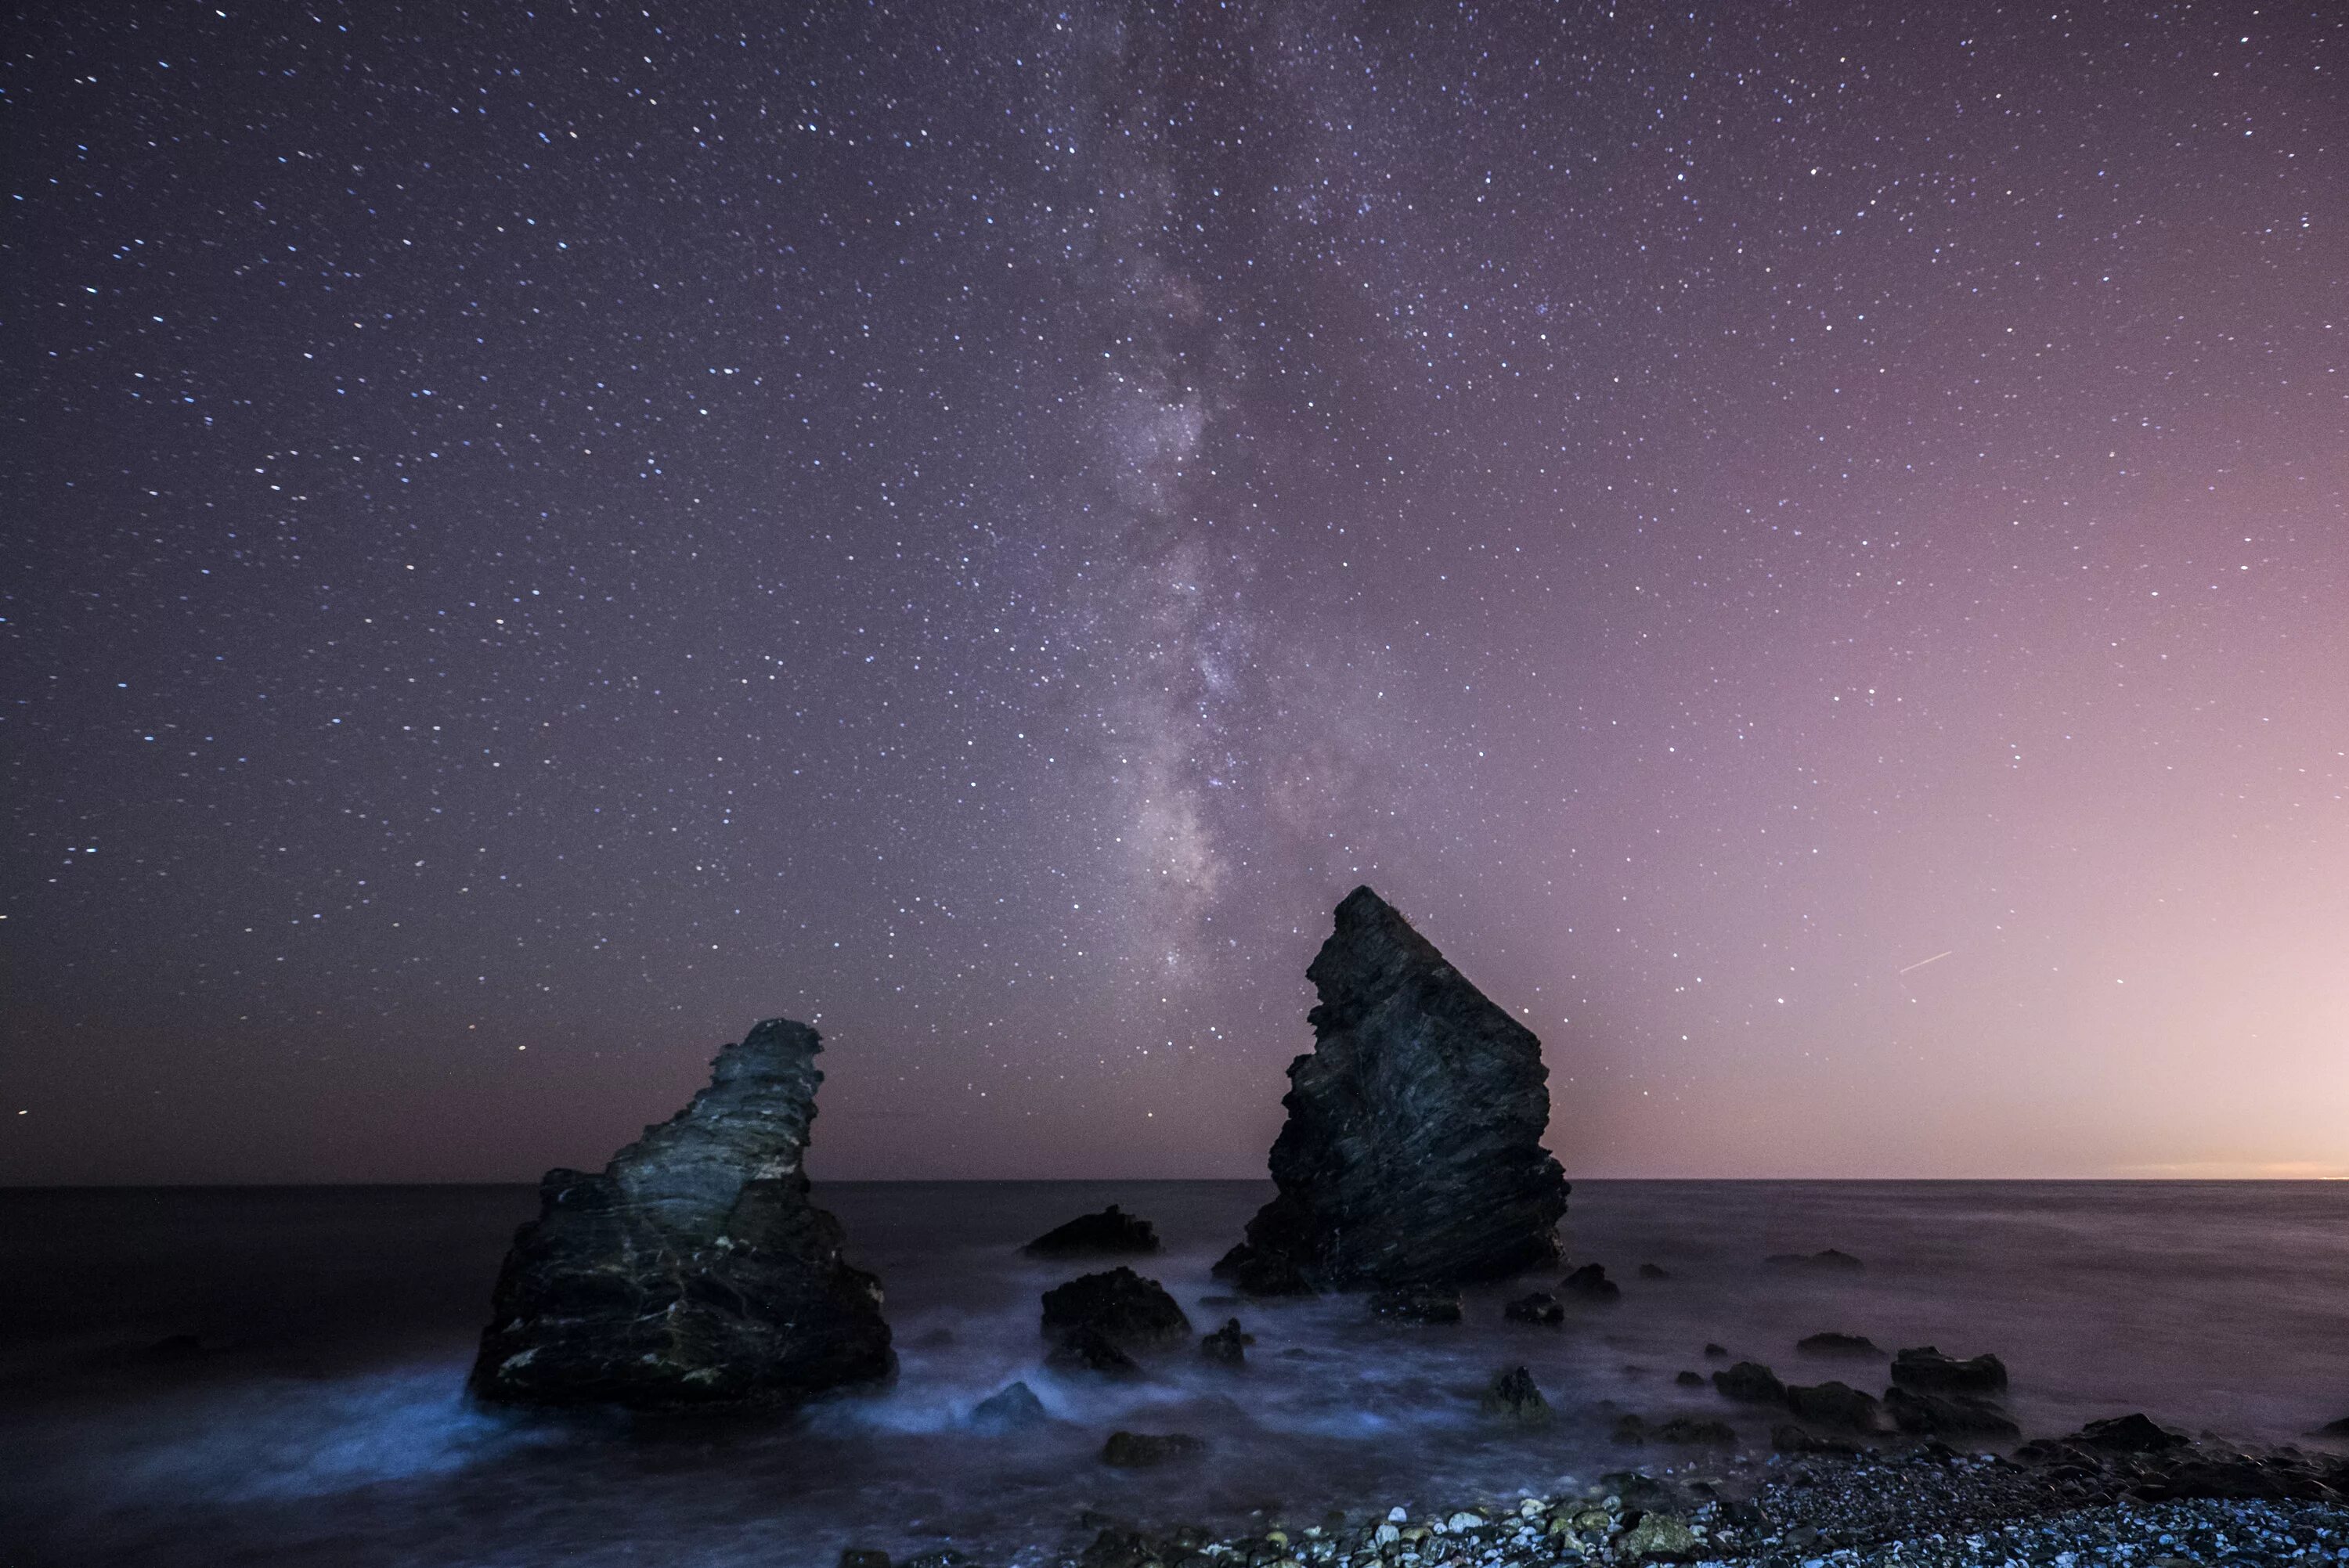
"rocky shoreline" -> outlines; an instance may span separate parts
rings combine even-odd
[[[1317,1522],[1268,1521],[1256,1532],[1219,1538],[1191,1525],[1149,1531],[1092,1514],[1078,1522],[1091,1542],[1014,1560],[1076,1568],[1517,1568],[1676,1563],[1752,1568],[2032,1564],[2063,1568],[2349,1563],[2349,1458],[2287,1447],[2247,1451],[2208,1438],[2152,1453],[2107,1452],[2075,1438],[2025,1445],[2016,1457],[1958,1451],[1932,1440],[1858,1453],[1734,1455],[1713,1466],[1609,1473],[1574,1494],[1475,1500],[1446,1510],[1324,1516]],[[947,1547],[897,1560],[867,1549],[843,1553],[840,1568],[996,1568]]]

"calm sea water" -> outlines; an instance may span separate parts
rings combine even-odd
[[[535,1208],[530,1188],[0,1191],[0,1563],[832,1564],[848,1543],[903,1553],[951,1543],[990,1563],[1035,1563],[1091,1535],[1081,1512],[1218,1527],[1547,1490],[1674,1451],[1612,1445],[1616,1414],[1727,1416],[1758,1446],[1767,1424],[1671,1380],[1713,1339],[1802,1381],[1881,1375],[1798,1357],[1794,1341],[1824,1329],[2006,1358],[2015,1414],[2031,1434],[2131,1409],[2243,1440],[2290,1440],[2349,1412],[2349,1184],[1578,1182],[1566,1230],[1571,1261],[1605,1263],[1625,1300],[1552,1331],[1502,1323],[1500,1303],[1546,1278],[1470,1295],[1465,1326],[1413,1329],[1367,1322],[1359,1298],[1219,1306],[1207,1268],[1270,1190],[1265,1183],[827,1184],[818,1197],[848,1224],[855,1261],[882,1274],[904,1366],[895,1387],[786,1418],[687,1425],[525,1419],[469,1407],[460,1386],[507,1237]],[[1156,1221],[1170,1250],[1150,1265],[1205,1331],[1236,1312],[1258,1340],[1242,1371],[1172,1356],[1143,1384],[1108,1384],[1043,1368],[1038,1294],[1079,1270],[1020,1259],[1019,1242],[1112,1200]],[[1537,1436],[1498,1431],[1479,1416],[1475,1396],[1499,1368],[1528,1365],[1561,1418]],[[1122,1473],[1096,1458],[1117,1427],[1204,1436],[1206,1459],[1180,1469]],[[985,1437],[965,1424],[971,1406],[1023,1378],[1058,1419],[1040,1430]],[[1791,1276],[1762,1266],[1766,1253],[1834,1246],[1865,1259],[1857,1277]],[[185,1334],[201,1350],[159,1357],[150,1346]]]

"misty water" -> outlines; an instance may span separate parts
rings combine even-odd
[[[952,1544],[985,1563],[1042,1563],[1091,1537],[1085,1513],[1221,1529],[1555,1491],[1623,1468],[1730,1460],[1609,1440],[1618,1415],[1724,1417],[1759,1451],[1769,1420],[1673,1380],[1713,1340],[1798,1382],[1839,1377],[1880,1391],[1883,1365],[1806,1361],[1794,1341],[1824,1330],[2007,1360],[2013,1413],[2031,1435],[2128,1410],[2244,1441],[2290,1441],[2349,1411],[2349,1184],[1587,1182],[1578,1183],[1564,1232],[1570,1261],[1604,1263],[1624,1298],[1553,1329],[1504,1323],[1501,1303],[1551,1276],[1469,1293],[1464,1325],[1419,1328],[1370,1321],[1360,1297],[1226,1305],[1207,1270],[1270,1189],[1261,1182],[838,1183],[817,1191],[849,1227],[853,1259],[882,1274],[903,1368],[893,1387],[786,1416],[701,1422],[533,1418],[473,1408],[460,1387],[505,1241],[536,1204],[526,1187],[1,1191],[0,1546],[11,1563],[833,1563],[849,1543],[904,1553]],[[1038,1295],[1086,1266],[1024,1260],[1019,1243],[1112,1200],[1156,1222],[1169,1250],[1147,1264],[1205,1332],[1236,1313],[1257,1340],[1239,1370],[1172,1353],[1132,1384],[1045,1367]],[[1530,1435],[1489,1422],[1475,1397],[1499,1368],[1527,1365],[1560,1418]],[[1130,1473],[1100,1463],[1101,1444],[1113,1429],[1196,1433],[1209,1447],[1197,1462]],[[988,1436],[968,1427],[972,1406],[1024,1379],[1056,1419],[1036,1429]],[[1858,1275],[1795,1274],[1764,1266],[1766,1254],[1830,1247],[1861,1257]]]

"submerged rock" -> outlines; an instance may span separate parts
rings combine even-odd
[[[1497,1278],[1557,1261],[1556,1226],[1567,1205],[1568,1185],[1558,1164],[1541,1145],[1550,1109],[1539,1039],[1485,997],[1379,895],[1361,886],[1338,905],[1334,930],[1307,971],[1320,998],[1309,1016],[1316,1048],[1291,1062],[1287,1120],[1272,1149],[1269,1167],[1280,1191],[1249,1222],[1246,1239],[1216,1265],[1215,1274],[1255,1294]]]
[[[1499,1374],[1482,1398],[1483,1408],[1489,1413],[1526,1425],[1545,1425],[1552,1416],[1547,1401],[1526,1367],[1518,1366]]]
[[[1201,1353],[1208,1359],[1226,1366],[1239,1366],[1245,1363],[1245,1346],[1255,1343],[1255,1336],[1245,1332],[1238,1318],[1231,1317],[1222,1327],[1205,1336],[1200,1342]]]
[[[1193,1328],[1182,1309],[1158,1282],[1139,1275],[1122,1264],[1113,1270],[1086,1274],[1043,1293],[1041,1327],[1045,1336],[1065,1346],[1076,1346],[1081,1365],[1101,1358],[1095,1337],[1122,1352],[1165,1346],[1189,1338]]]
[[[2331,1438],[2349,1439],[2349,1417],[2344,1417],[2317,1429],[2316,1435]]]
[[[1505,1305],[1504,1316],[1508,1321],[1547,1326],[1560,1326],[1565,1319],[1565,1307],[1557,1296],[1547,1292],[1535,1292]]]
[[[1811,1335],[1796,1343],[1797,1352],[1806,1356],[1833,1357],[1883,1358],[1887,1353],[1866,1336],[1832,1332]]]
[[[1785,1405],[1787,1388],[1768,1367],[1746,1360],[1713,1374],[1712,1381],[1718,1391],[1726,1398],[1744,1403]]]
[[[1731,1354],[1726,1347],[1717,1343],[1707,1342],[1702,1348],[1702,1355],[1708,1359],[1727,1359]]]
[[[1735,1430],[1725,1422],[1713,1418],[1685,1417],[1674,1417],[1654,1429],[1654,1435],[1663,1442],[1677,1444],[1699,1444],[1733,1446],[1737,1440]]]
[[[1765,1264],[1773,1268],[1789,1271],[1820,1273],[1855,1273],[1863,1271],[1865,1265],[1858,1257],[1830,1248],[1813,1253],[1776,1253],[1765,1257]]]
[[[1929,1346],[1904,1348],[1895,1356],[1891,1367],[1892,1381],[1912,1389],[1946,1392],[1988,1393],[2007,1387],[2008,1375],[2003,1364],[1995,1355],[1982,1355],[1961,1362]]]
[[[1153,1222],[1123,1212],[1117,1204],[1112,1203],[1098,1213],[1080,1216],[1031,1241],[1021,1249],[1025,1255],[1040,1258],[1153,1254],[1162,1250]]]
[[[1371,1295],[1368,1307],[1373,1315],[1398,1321],[1423,1325],[1458,1324],[1463,1319],[1462,1295],[1455,1288],[1422,1284],[1381,1291]]]
[[[2140,1412],[2087,1422],[2071,1440],[2106,1452],[2151,1454],[2188,1446],[2190,1439],[2161,1428]]]
[[[493,1291],[493,1321],[484,1333],[469,1387],[484,1400],[545,1405],[613,1404],[651,1409],[788,1403],[833,1387],[885,1379],[896,1366],[877,1278],[845,1263],[840,1222],[811,1202],[803,1162],[821,1073],[812,1066],[821,1037],[808,1026],[781,1018],[763,1021],[716,1057],[711,1081],[670,1121],[648,1128],[598,1173],[556,1169],[541,1181],[542,1215],[518,1231]]]
[[[1877,1431],[1878,1401],[1873,1397],[1837,1380],[1811,1386],[1788,1386],[1785,1391],[1786,1407],[1800,1418],[1820,1425],[1861,1433]]]
[[[1575,1269],[1562,1280],[1559,1288],[1568,1298],[1584,1305],[1613,1305],[1619,1303],[1621,1294],[1619,1285],[1607,1278],[1603,1265],[1594,1263]]]
[[[1944,1396],[1913,1392],[1896,1384],[1885,1391],[1884,1408],[1903,1434],[1945,1438],[2008,1438],[2021,1435],[2017,1425],[1999,1408],[1978,1398],[1963,1395]]]
[[[1649,1280],[1666,1280],[1672,1277],[1669,1272],[1660,1265],[1652,1262],[1643,1262],[1638,1266],[1637,1273],[1639,1278]]]
[[[977,1430],[995,1435],[1047,1425],[1051,1418],[1040,1400],[1024,1381],[1016,1381],[974,1406],[968,1416],[968,1426]]]
[[[1101,1455],[1105,1463],[1119,1468],[1149,1468],[1195,1456],[1205,1451],[1206,1443],[1197,1437],[1184,1433],[1147,1434],[1121,1430],[1112,1433]]]

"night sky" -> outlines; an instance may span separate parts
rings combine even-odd
[[[826,1033],[818,1176],[1260,1176],[1332,904],[1368,881],[1546,1041],[1557,1150],[1571,1176],[2349,1174],[2349,9],[2322,4],[2024,6],[1911,5],[916,6],[32,5],[5,38],[5,366],[0,1181],[512,1180],[604,1158],[701,1082],[713,1048],[776,1013]]]

